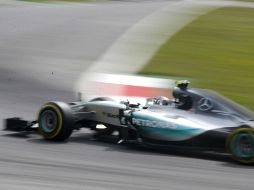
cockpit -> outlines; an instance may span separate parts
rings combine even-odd
[[[154,104],[157,105],[172,105],[172,102],[176,108],[184,110],[188,110],[192,108],[193,104],[191,96],[190,97],[189,92],[187,89],[188,85],[190,82],[186,80],[181,80],[183,81],[176,81],[176,86],[173,90],[173,95],[174,99],[172,100],[171,100],[166,97],[164,97],[162,96],[154,100]]]
[[[197,89],[188,89],[187,87],[189,83],[188,81],[183,81],[173,89],[173,95],[174,99],[169,99],[166,97],[160,97],[154,100],[154,104],[156,108],[156,106],[167,107],[171,110],[176,108],[180,110],[188,111],[192,111],[193,113],[209,115],[215,115],[232,116],[244,119],[245,120],[253,120],[254,116],[253,112],[242,106],[213,91],[209,90]]]

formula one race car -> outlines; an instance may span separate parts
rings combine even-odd
[[[54,141],[64,141],[70,136],[73,130],[83,128],[87,128],[96,131],[96,137],[106,137],[117,133],[118,143],[127,142],[134,142],[145,145],[156,145],[166,147],[177,147],[194,148],[206,150],[215,150],[219,152],[227,152],[237,161],[248,164],[254,162],[254,113],[212,91],[199,89],[188,89],[189,81],[176,81],[176,86],[173,90],[174,99],[171,100],[165,97],[154,98],[146,99],[146,105],[135,104],[131,104],[127,101],[118,102],[108,97],[99,97],[85,102],[83,101],[70,103],[56,102],[49,102],[42,106],[39,112],[37,121],[30,122],[16,118],[10,118],[6,120],[6,130],[19,131],[27,131],[38,130],[41,135],[46,139]]]

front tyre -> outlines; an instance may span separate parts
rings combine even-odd
[[[250,128],[240,128],[236,130],[231,134],[229,136],[227,139],[226,146],[228,152],[232,155],[233,159],[241,163],[246,164],[250,164],[254,163],[254,130]]]
[[[73,129],[73,121],[74,123],[72,111],[68,104],[61,102],[49,102],[42,106],[42,107],[39,112],[38,118],[39,130],[40,134],[46,139],[54,141],[63,141],[67,139],[71,134]]]

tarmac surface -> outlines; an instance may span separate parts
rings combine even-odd
[[[19,116],[29,119],[34,119],[41,104],[50,100],[71,101],[76,99],[73,89],[78,76],[104,53],[106,49],[130,27],[138,21],[158,9],[169,3],[168,1],[156,1],[124,2],[114,1],[110,3],[101,3],[58,5],[31,5],[23,4],[16,6],[9,5],[0,7],[0,107],[0,121],[7,117]],[[0,188],[5,190],[14,189],[24,190],[31,189],[91,189],[95,190],[117,189],[154,189],[195,190],[200,189],[213,190],[211,189],[249,190],[253,189],[253,177],[254,173],[253,166],[245,166],[234,163],[227,156],[208,153],[204,154],[179,151],[158,151],[137,147],[116,144],[94,140],[91,133],[84,129],[73,134],[69,141],[62,143],[54,143],[46,141],[36,134],[27,135],[1,131],[0,136]]]

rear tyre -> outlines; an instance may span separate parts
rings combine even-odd
[[[233,159],[241,163],[246,164],[250,164],[254,163],[254,130],[250,128],[240,128],[236,130],[231,134],[229,136],[227,139],[226,144],[227,151],[232,155]]]
[[[63,141],[67,139],[71,134],[73,130],[74,123],[73,114],[71,109],[68,104],[61,102],[49,102],[42,106],[42,107],[39,112],[38,118],[39,130],[40,134],[46,139],[54,141]]]

